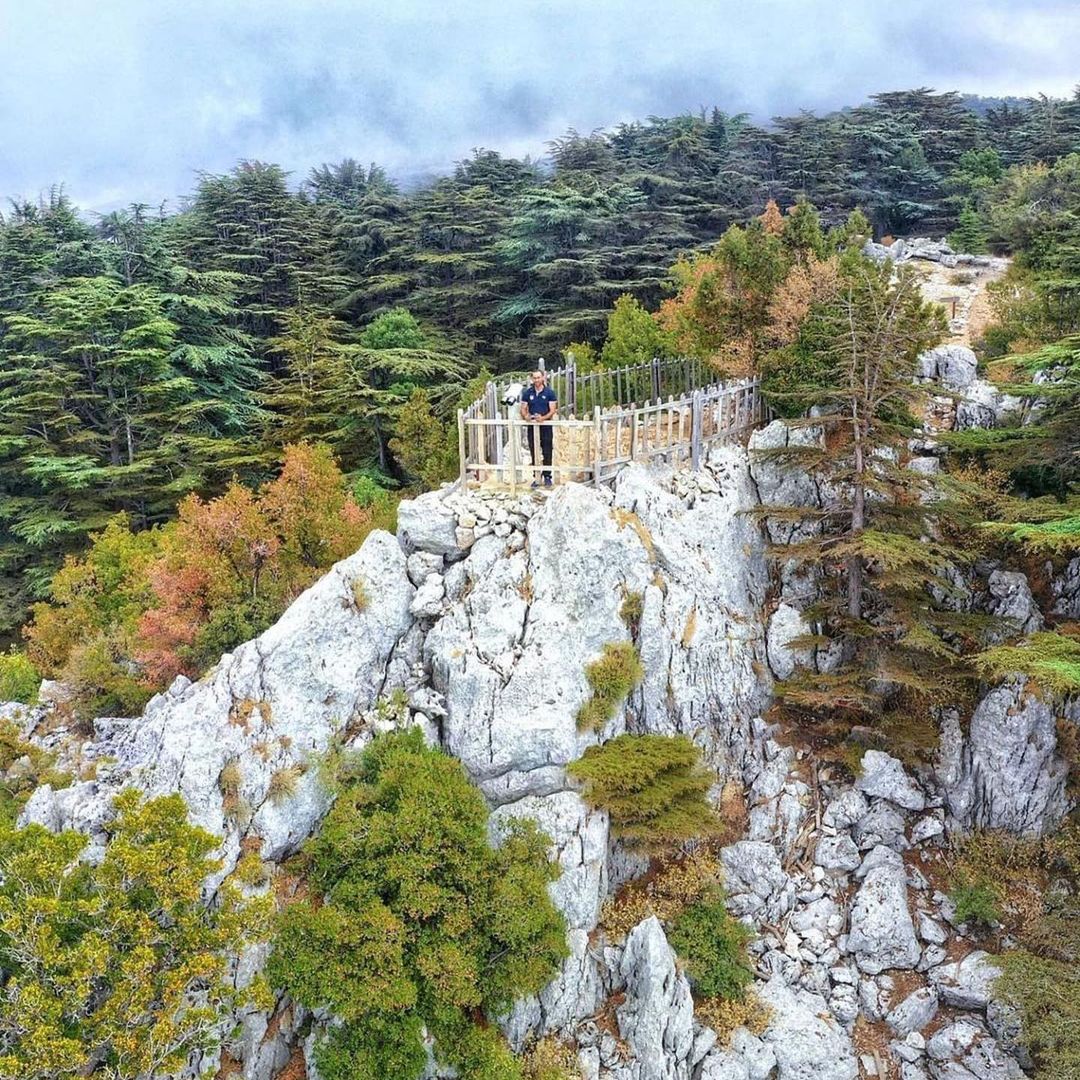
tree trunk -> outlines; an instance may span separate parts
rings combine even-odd
[[[861,423],[857,417],[853,420],[854,442],[854,466],[853,499],[851,518],[851,533],[853,540],[861,534],[865,526],[865,488],[862,478],[865,469],[864,450],[862,439]],[[860,620],[862,616],[861,601],[863,582],[863,559],[858,553],[851,553],[847,561],[848,613],[853,620]]]

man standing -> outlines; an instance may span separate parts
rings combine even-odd
[[[557,401],[554,391],[546,385],[546,378],[543,370],[535,370],[531,376],[531,383],[522,394],[520,407],[522,419],[530,423],[529,442],[533,467],[543,464],[543,482],[545,486],[552,486],[553,429],[550,423],[557,410]],[[539,487],[540,479],[535,474],[531,487]]]

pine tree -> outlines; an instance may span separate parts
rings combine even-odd
[[[964,253],[973,254],[983,254],[987,249],[987,234],[980,215],[969,205],[962,210],[959,216],[958,226],[949,236],[949,241],[954,250]]]
[[[923,301],[915,277],[908,271],[875,266],[853,252],[843,259],[834,297],[814,305],[823,363],[794,388],[812,407],[812,418],[791,423],[809,434],[771,456],[809,470],[829,494],[824,508],[765,507],[762,512],[775,520],[804,521],[789,543],[776,545],[775,558],[802,564],[812,571],[821,597],[802,613],[813,630],[790,644],[795,648],[809,648],[830,659],[815,670],[801,669],[777,687],[780,698],[794,708],[851,715],[878,714],[902,697],[930,700],[954,679],[955,636],[973,629],[934,598],[949,593],[948,575],[959,554],[945,539],[928,501],[934,493],[929,479],[905,467],[905,457],[923,392],[913,379],[916,356],[939,340],[945,326],[942,312]]]

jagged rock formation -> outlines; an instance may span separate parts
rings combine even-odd
[[[1037,833],[1052,828],[1068,806],[1052,711],[1019,682],[992,689],[977,707],[967,736],[950,713],[938,769],[914,777],[891,755],[870,750],[854,786],[819,766],[761,719],[773,681],[804,663],[824,669],[836,658],[791,650],[815,587],[813,576],[791,566],[767,568],[766,544],[815,527],[748,514],[761,504],[822,506],[830,497],[816,482],[753,452],[821,434],[776,422],[753,434],[749,448],[714,447],[700,473],[628,465],[610,491],[567,484],[548,496],[445,489],[401,504],[398,536],[377,533],[295,602],[273,629],[231,653],[197,684],[180,679],[136,720],[99,720],[81,760],[99,762],[96,777],[62,791],[41,788],[27,804],[24,819],[85,830],[100,842],[114,792],[132,782],[152,793],[181,791],[196,822],[222,835],[223,875],[230,872],[243,845],[279,862],[313,833],[328,805],[310,760],[334,741],[357,747],[388,722],[411,722],[460,759],[493,806],[492,837],[513,817],[532,817],[548,833],[562,872],[551,893],[568,920],[570,957],[544,992],[519,1004],[503,1024],[514,1047],[547,1031],[574,1037],[585,1077],[609,1080],[850,1080],[860,1074],[851,1032],[859,1015],[889,1029],[892,1052],[906,1077],[1015,1076],[1007,1033],[988,996],[993,962],[971,951],[948,906],[920,869],[951,827],[986,825]],[[588,810],[564,770],[590,744],[625,731],[687,734],[703,747],[720,780],[740,783],[748,801],[748,834],[721,852],[731,911],[759,932],[752,951],[772,1019],[760,1038],[741,1028],[726,1047],[695,1018],[688,984],[656,918],[642,921],[619,946],[598,935],[602,903],[641,864],[610,839],[606,814]],[[574,715],[590,693],[583,668],[608,643],[630,637],[621,609],[630,593],[642,598],[635,634],[646,680],[602,732],[580,733]],[[227,1046],[249,1080],[271,1080],[305,1028],[303,1012],[280,1000],[273,1011],[243,1015]],[[995,566],[971,595],[1031,627],[1040,616],[1026,581]],[[962,388],[974,366],[954,354],[925,361],[927,375]],[[963,1011],[950,1036],[922,1036],[941,1003]],[[294,794],[270,799],[272,776],[282,768],[300,771]],[[222,793],[221,774],[230,764],[240,771],[239,793]],[[595,1019],[615,994],[617,1036]],[[253,954],[238,967],[239,982],[251,977],[261,959]],[[320,1029],[318,1022],[303,1044],[309,1059]],[[1056,595],[1072,603],[1068,577]]]

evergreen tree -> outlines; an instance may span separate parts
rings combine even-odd
[[[813,408],[813,418],[799,423],[809,434],[773,455],[811,470],[830,494],[824,508],[765,507],[762,511],[775,519],[792,518],[807,522],[790,543],[778,545],[775,557],[812,567],[822,598],[803,613],[814,630],[791,644],[830,658],[815,670],[801,669],[778,687],[779,696],[792,707],[840,713],[877,715],[902,697],[932,699],[954,676],[954,646],[946,636],[966,629],[963,618],[946,611],[933,597],[949,593],[948,574],[959,553],[945,541],[925,500],[933,494],[928,479],[904,466],[922,389],[912,379],[918,354],[938,341],[945,327],[942,311],[923,302],[915,276],[850,254],[844,258],[834,297],[816,304],[823,363],[794,388]]]
[[[983,254],[987,249],[987,234],[980,217],[973,207],[969,206],[961,211],[957,228],[949,235],[949,241],[954,250],[965,253],[974,254]]]

